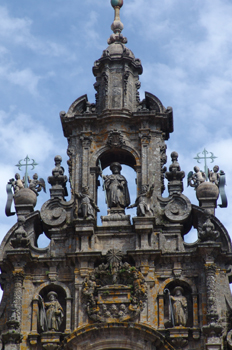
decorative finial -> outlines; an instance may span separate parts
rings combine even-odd
[[[118,42],[127,43],[127,38],[122,35],[121,33],[124,27],[123,24],[120,19],[120,9],[123,5],[123,0],[111,0],[111,4],[115,11],[115,16],[114,21],[111,26],[111,28],[114,33],[115,34],[112,34],[108,40],[108,43],[109,45],[115,42]]]

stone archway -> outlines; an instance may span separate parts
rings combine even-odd
[[[174,350],[173,346],[164,338],[162,334],[147,326],[136,323],[106,323],[104,324],[92,324],[76,330],[69,335],[58,349],[69,350],[108,350],[112,349],[133,350]]]

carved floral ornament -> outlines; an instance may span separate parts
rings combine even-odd
[[[141,272],[133,266],[132,266],[127,263],[122,263],[122,252],[112,249],[106,254],[107,264],[102,263],[89,274],[84,280],[82,288],[82,296],[86,303],[86,308],[88,315],[92,320],[100,322],[107,322],[124,321],[132,319],[138,316],[143,309],[147,298],[147,285]]]

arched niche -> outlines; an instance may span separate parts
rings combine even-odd
[[[57,350],[111,350],[119,349],[126,350],[167,350],[174,350],[173,346],[157,331],[148,326],[135,323],[131,324],[127,323],[109,323],[107,324],[94,324],[78,329],[73,332],[65,339],[65,343],[60,346]]]
[[[174,292],[175,287],[181,287],[183,290],[183,295],[187,300],[188,313],[188,317],[186,327],[198,327],[199,323],[198,322],[198,297],[196,287],[190,279],[184,278],[177,279],[173,278],[169,278],[161,284],[159,290],[157,299],[159,312],[158,319],[160,329],[173,327],[172,324],[170,314],[170,304],[169,296],[166,290],[170,290],[170,295],[173,295],[173,290]]]
[[[120,164],[124,164],[129,166],[135,169],[136,164],[136,160],[133,154],[124,149],[108,149],[100,156],[99,157],[97,161],[97,165],[100,159],[103,171],[106,167],[110,166],[111,163],[115,162],[119,162]]]
[[[48,293],[52,291],[56,292],[58,296],[58,300],[62,307],[64,311],[64,320],[62,323],[60,331],[66,333],[70,333],[71,325],[71,296],[69,288],[61,282],[50,283],[52,282],[46,282],[38,287],[33,297],[32,304],[32,333],[41,333],[38,323],[39,305],[39,300],[41,297],[45,300]]]
[[[106,145],[102,147],[97,151],[93,154],[90,160],[90,183],[89,181],[90,188],[90,192],[92,192],[93,198],[97,203],[97,189],[100,184],[98,180],[99,176],[99,160],[103,171],[107,167],[112,163],[115,162],[126,165],[132,168],[136,172],[135,176],[137,185],[137,194],[140,190],[141,186],[141,172],[140,155],[137,150],[127,145],[122,145],[122,147],[110,147]]]

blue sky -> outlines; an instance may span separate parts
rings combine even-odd
[[[7,219],[4,212],[6,197],[5,186],[8,180],[13,177],[17,170],[15,164],[27,155],[39,164],[35,171],[46,180],[54,166],[54,155],[61,154],[67,175],[66,154],[67,142],[63,135],[59,114],[61,110],[66,111],[75,99],[86,93],[90,102],[95,102],[94,78],[92,68],[94,61],[99,58],[106,47],[114,14],[109,0],[61,1],[2,0],[0,6],[0,149],[0,163],[1,175],[0,188],[2,196],[0,207],[0,241],[16,220],[16,216]],[[196,164],[194,157],[205,148],[215,154],[218,158],[215,163],[226,172],[228,185],[226,189],[229,202],[229,209],[217,208],[216,214],[231,234],[232,222],[230,218],[231,189],[232,135],[232,2],[225,0],[194,0],[190,1],[182,0],[124,0],[124,5],[121,11],[121,19],[124,24],[123,34],[128,38],[128,46],[143,63],[144,73],[140,78],[142,85],[140,90],[141,100],[144,96],[144,91],[149,91],[158,97],[165,107],[172,106],[174,113],[174,132],[167,143],[168,167],[170,163],[170,153],[175,150],[179,153],[179,160],[181,167],[187,174]],[[184,181],[185,187],[184,194],[189,197],[194,204],[198,204],[194,190],[186,187],[186,177]],[[47,183],[47,193],[39,196],[36,209],[40,209],[43,203],[50,198]],[[130,179],[130,175],[126,169],[124,175]],[[136,199],[133,192],[132,199]]]

